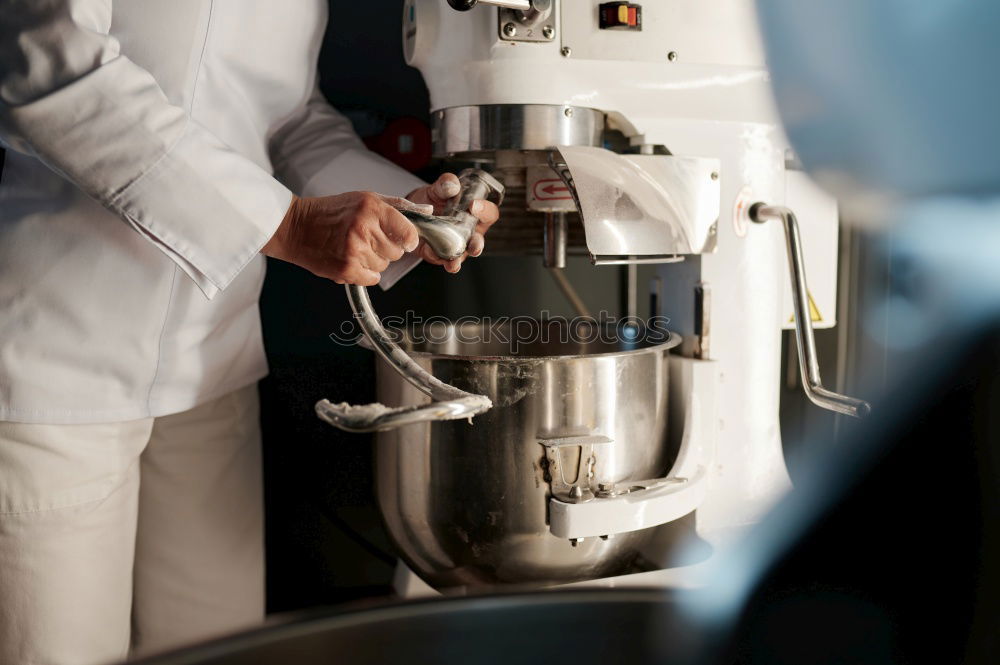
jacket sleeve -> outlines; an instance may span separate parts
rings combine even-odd
[[[168,100],[151,75],[121,54],[116,40],[109,36],[113,0],[1,0],[0,5],[0,141],[18,151],[33,155],[133,226],[178,264],[210,298],[228,285],[269,239],[290,205],[291,193],[264,169],[235,152]]]
[[[315,88],[307,102],[274,133],[269,144],[270,154],[276,177],[299,196],[317,196],[332,195],[350,191],[372,190],[387,195],[404,196],[427,183],[367,149],[355,133],[349,120],[335,110],[326,100],[319,89]]]
[[[317,87],[303,107],[289,118],[273,136],[269,144],[271,160],[277,177],[299,196],[318,196],[333,195],[349,191],[373,190],[386,195],[404,196],[427,183],[367,149],[355,133],[349,120],[339,113],[330,105]],[[390,288],[422,261],[416,253],[411,253],[392,263],[382,274],[380,285],[384,290]]]
[[[271,162],[276,176],[299,196],[328,196],[345,192],[369,190],[393,196],[405,196],[414,190],[425,185],[424,181],[369,150],[354,131],[350,121],[335,110],[317,87],[302,108],[290,117],[272,137],[270,142]],[[420,263],[420,258],[415,252],[393,262],[383,273],[379,285],[384,289],[389,289]]]

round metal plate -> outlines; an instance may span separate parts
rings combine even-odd
[[[435,112],[433,117],[434,154],[441,157],[501,150],[543,150],[562,145],[585,146],[601,146],[604,126],[604,114],[598,110],[575,106],[498,104],[493,105],[452,107]]]

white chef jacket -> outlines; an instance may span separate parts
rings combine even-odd
[[[424,183],[365,149],[348,122],[327,104],[315,87],[317,56],[327,17],[326,0],[0,0],[0,146],[8,149],[0,184],[0,421],[78,423],[118,421],[179,412],[257,380],[267,373],[257,306],[266,263],[259,252],[285,215],[292,194],[317,195],[364,189],[402,196]]]

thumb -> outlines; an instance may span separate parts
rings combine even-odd
[[[431,187],[431,198],[443,204],[459,194],[461,190],[461,186],[458,178],[455,174],[449,173],[444,173],[436,180]]]

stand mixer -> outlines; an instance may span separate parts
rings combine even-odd
[[[379,353],[378,392],[384,406],[316,405],[320,417],[348,431],[376,431],[377,495],[389,533],[410,569],[436,588],[506,584],[557,584],[657,569],[657,584],[691,584],[695,573],[661,550],[677,531],[694,531],[709,553],[756,520],[789,486],[778,424],[781,329],[794,319],[804,388],[815,404],[853,417],[868,413],[868,403],[823,388],[812,335],[814,304],[836,298],[807,285],[802,233],[787,200],[805,201],[809,226],[836,225],[836,208],[786,170],[790,155],[771,102],[751,1],[626,3],[591,0],[406,0],[403,33],[407,62],[421,70],[430,90],[437,155],[483,166],[508,194],[494,235],[511,251],[535,252],[537,244],[518,241],[514,230],[533,229],[547,265],[579,312],[582,303],[562,271],[569,253],[585,253],[595,265],[657,264],[652,314],[669,317],[671,331],[658,337],[603,339],[597,322],[538,322],[539,341],[514,352],[483,339],[484,331],[464,325],[445,326],[430,342],[407,330],[400,348],[381,327],[363,287],[348,287],[348,296],[371,346]],[[415,220],[424,237],[431,238],[430,220]],[[829,277],[830,262],[812,276]],[[519,221],[505,231],[508,216]]]

